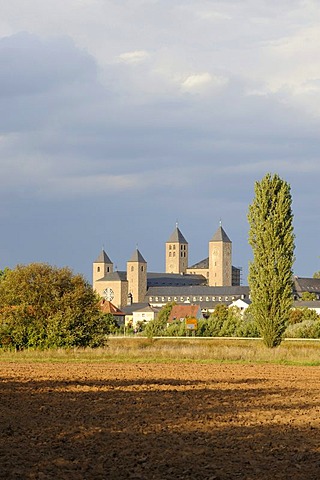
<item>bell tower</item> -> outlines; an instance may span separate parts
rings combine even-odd
[[[134,303],[144,302],[147,289],[147,263],[141,254],[138,249],[136,249],[127,264],[128,293],[131,297],[131,301]]]
[[[176,223],[176,227],[169,239],[166,243],[166,267],[165,269],[166,273],[170,273],[185,274],[188,266],[188,243],[179,229]]]
[[[232,243],[223,228],[220,221],[220,226],[209,243],[209,286],[232,286]]]
[[[112,262],[104,250],[103,248],[100,254],[97,259],[93,262],[93,288],[95,288],[95,285],[96,281],[103,278],[110,273],[113,273],[113,264]]]

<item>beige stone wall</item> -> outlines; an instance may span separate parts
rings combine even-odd
[[[121,308],[121,306],[125,306],[127,304],[128,290],[128,281],[123,281],[117,280],[119,281],[102,281],[94,283],[94,288],[98,294],[102,297],[104,297],[104,293],[103,293],[106,288],[111,288],[113,292],[114,297],[111,301],[117,308]]]
[[[132,299],[133,303],[138,303],[144,301],[147,289],[147,263],[133,262],[128,261],[127,264],[127,272],[128,288],[128,292],[132,294]]]
[[[232,286],[232,243],[216,242],[209,242],[209,286]]]
[[[186,272],[187,274],[202,275],[209,281],[209,269],[200,269],[187,268]]]
[[[172,243],[166,242],[166,273],[175,273],[182,274],[186,272],[188,265],[188,244]]]
[[[95,282],[100,279],[107,275],[109,273],[113,273],[113,263],[107,264],[103,263],[93,263],[93,271],[92,275],[93,281],[93,285],[95,285]]]

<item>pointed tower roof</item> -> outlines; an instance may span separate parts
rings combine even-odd
[[[188,244],[188,243],[183,235],[179,229],[177,225],[175,229],[167,242],[168,243],[177,243]]]
[[[143,263],[147,263],[138,249],[136,249],[132,255],[129,261],[130,262],[136,262]]]
[[[224,230],[221,225],[220,225],[218,229],[215,233],[211,240],[211,242],[217,242],[232,243],[228,236]]]
[[[111,264],[112,262],[104,250],[103,248],[102,250],[98,257],[95,261],[94,263],[107,263]]]

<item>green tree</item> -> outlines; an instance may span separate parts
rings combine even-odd
[[[320,271],[316,271],[313,275],[313,278],[319,279],[320,277]]]
[[[4,270],[0,270],[0,281],[4,279],[6,275],[9,270],[9,268],[7,267],[5,267]]]
[[[105,344],[107,335],[110,329],[110,323],[100,311],[98,305],[98,300],[89,283],[80,275],[76,275],[68,268],[59,268],[40,263],[35,263],[28,265],[18,265],[15,269],[7,271],[5,277],[0,283],[0,345],[20,349],[31,347],[47,348],[52,347],[96,347]]]
[[[168,320],[173,306],[177,303],[173,302],[172,302],[167,304],[161,309],[161,310],[156,318],[148,323],[146,326],[144,331],[147,336],[148,337],[161,336],[165,334],[167,327]]]
[[[313,292],[302,292],[302,293],[301,297],[302,301],[313,301],[317,300],[317,295]]]
[[[252,312],[266,346],[274,347],[280,344],[289,316],[292,300],[292,269],[294,258],[294,242],[292,204],[290,186],[276,174],[275,175],[267,174],[261,181],[255,183],[255,198],[249,207],[248,218],[250,226],[249,235],[249,242],[253,250],[253,260],[249,266],[249,282],[252,304]]]

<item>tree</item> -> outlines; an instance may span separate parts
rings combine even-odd
[[[0,281],[4,279],[6,275],[9,270],[8,266],[7,268],[6,266],[4,270],[0,270]]]
[[[160,336],[165,334],[167,327],[168,320],[172,309],[174,305],[176,305],[175,301],[170,303],[166,304],[161,310],[156,318],[148,323],[146,326],[144,331],[148,338],[149,337]]]
[[[301,296],[301,300],[304,301],[316,301],[317,299],[317,295],[313,292],[309,292],[305,291],[307,292],[302,292]]]
[[[315,273],[314,271],[313,278],[318,279],[320,279],[320,271],[316,271]]]
[[[18,265],[15,269],[7,271],[5,276],[0,283],[0,345],[6,347],[20,349],[31,347],[47,348],[52,347],[97,347],[105,344],[106,336],[109,332],[110,324],[98,307],[98,300],[89,283],[80,275],[76,275],[68,268],[59,268],[40,263],[34,263],[26,266]]]
[[[294,258],[294,243],[292,203],[290,188],[289,184],[276,175],[267,174],[261,181],[255,183],[255,198],[249,207],[248,218],[250,226],[249,235],[249,242],[253,250],[253,260],[249,266],[249,274],[248,278],[252,303],[251,309],[265,344],[269,347],[280,345],[292,304],[292,269]]]

